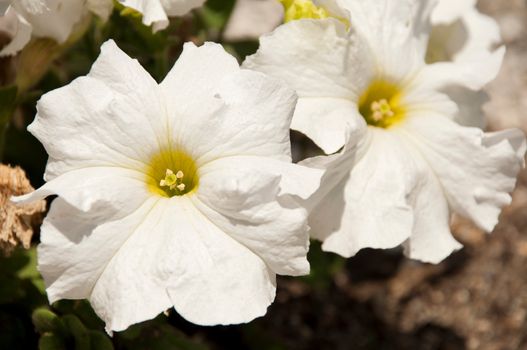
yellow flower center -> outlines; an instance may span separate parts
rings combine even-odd
[[[324,7],[315,5],[312,0],[279,0],[282,4],[284,8],[284,21],[285,23],[296,20],[303,19],[323,19],[333,17],[344,23],[349,28],[349,21],[344,18],[332,16]]]
[[[308,0],[279,0],[284,7],[285,15],[284,21],[287,22],[304,18],[321,19],[328,18],[329,16],[328,12],[324,8],[316,6],[312,1]]]
[[[165,149],[153,156],[146,172],[146,183],[151,193],[166,197],[180,196],[193,193],[197,188],[199,184],[199,177],[197,167],[193,159],[185,152],[181,150]]]
[[[360,98],[359,101],[359,110],[361,114],[365,119],[368,125],[383,128],[387,128],[404,119],[405,115],[405,109],[401,102],[402,93],[400,87],[395,84],[385,80],[374,80]]]

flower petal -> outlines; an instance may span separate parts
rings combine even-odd
[[[273,30],[283,22],[283,7],[277,0],[237,0],[225,28],[223,35],[224,40],[228,42],[239,41],[257,40],[260,36]]]
[[[463,127],[444,117],[429,113],[415,115],[408,118],[403,127],[411,134],[415,145],[421,152],[432,168],[439,179],[452,209],[456,212],[471,219],[483,229],[490,232],[498,222],[498,216],[502,207],[509,204],[511,200],[509,193],[514,189],[517,175],[524,162],[525,144],[525,137],[520,131],[508,130],[499,133],[487,134],[476,128]]]
[[[263,259],[276,274],[300,275],[309,273],[309,264],[306,258],[309,243],[307,232],[307,211],[299,207],[299,203],[294,201],[291,195],[310,196],[316,189],[320,181],[321,171],[283,162],[271,161],[258,157],[228,157],[209,163],[204,167],[197,196],[196,206],[213,222],[224,231]]]
[[[323,171],[287,162],[270,159],[265,157],[240,155],[222,158],[209,163],[203,166],[200,170],[200,176],[209,180],[213,183],[212,173],[219,171],[235,172],[223,180],[227,181],[231,178],[235,180],[244,176],[235,173],[246,174],[252,172],[265,174],[280,178],[280,188],[279,195],[292,195],[302,199],[307,199],[318,189]]]
[[[144,174],[128,169],[116,167],[89,167],[70,171],[48,182],[38,189],[28,194],[11,198],[13,202],[22,204],[45,198],[52,195],[59,195],[65,202],[81,211],[87,212],[100,207],[107,211],[109,216],[112,213],[128,213],[143,203],[150,194],[145,184]]]
[[[358,95],[363,91],[373,74],[371,60],[368,49],[353,34],[351,38],[344,24],[337,20],[332,18],[320,20],[298,20],[287,23],[279,27],[273,32],[260,38],[260,47],[256,54],[248,57],[243,64],[244,68],[253,69],[283,80],[297,92],[300,97],[325,97],[358,99]]]
[[[469,38],[463,49],[458,53],[456,58],[460,60],[466,56],[470,57],[470,53],[477,50],[483,50],[492,51],[496,45],[502,42],[500,28],[497,22],[491,17],[482,14],[476,9],[468,12],[464,17],[464,21],[469,33]]]
[[[466,54],[470,57],[474,51],[489,52],[502,40],[499,27],[496,21],[492,18],[479,12],[476,6],[478,1],[474,0],[440,0],[432,15],[432,22],[434,26],[432,30],[432,36],[440,37],[443,41],[435,43],[443,46],[443,50],[447,50],[451,59],[456,61],[462,60]],[[479,72],[483,74],[488,72]],[[455,50],[448,50],[454,48]]]
[[[160,0],[152,0],[148,1],[140,0],[119,0],[120,3],[127,7],[134,9],[142,14],[142,22],[147,26],[153,25],[153,31],[156,32],[164,29],[169,26],[169,21],[164,9]]]
[[[88,76],[76,79],[69,85],[45,94],[37,104],[37,116],[28,129],[34,135],[44,144],[50,157],[46,171],[46,179],[50,180],[68,171],[89,166],[120,166],[128,168],[142,170],[145,162],[149,161],[152,154],[158,151],[160,142],[165,143],[166,133],[163,129],[166,124],[166,114],[157,92],[157,85],[138,63],[119,50],[113,41],[107,41],[101,49],[101,54]]]
[[[312,237],[323,241],[323,250],[337,253],[345,257],[351,257],[363,248],[392,248],[406,241],[410,236],[414,219],[412,209],[407,201],[407,197],[414,190],[420,171],[399,140],[397,135],[375,128],[369,128],[367,135],[355,147],[347,148],[343,152],[328,159],[323,157],[315,158],[301,164],[328,169],[322,181],[320,192],[313,198],[316,204],[310,214],[309,221]]]
[[[444,92],[448,95],[450,99],[454,101],[458,107],[458,111],[454,115],[454,120],[458,123],[464,126],[477,127],[481,129],[485,129],[486,125],[485,115],[483,109],[484,104],[490,100],[488,93],[484,91],[475,91],[459,86],[451,86],[444,89]]]
[[[161,252],[160,256],[167,257],[159,264],[166,269],[167,276],[170,276],[168,292],[176,310],[185,318],[194,323],[203,325],[230,324],[248,322],[266,313],[267,308],[274,299],[276,286],[275,275],[259,257],[215,226],[189,202],[183,202],[181,207],[170,206],[165,216],[171,218],[166,229],[178,226],[179,230],[172,229],[173,240],[166,246],[166,253]]]
[[[152,263],[158,259],[155,255],[164,241],[153,240],[151,235],[161,212],[155,210],[156,199],[151,199],[123,218],[111,220],[104,211],[80,212],[59,198],[53,202],[51,210],[42,227],[42,242],[38,249],[39,257],[39,270],[42,274],[47,286],[47,293],[51,303],[60,299],[89,299],[96,312],[106,323],[107,330],[123,330],[131,324],[153,318],[163,311],[172,306],[163,285],[152,272]],[[149,249],[139,249],[136,244],[141,238],[143,246]],[[124,265],[122,258],[127,259]],[[115,271],[116,266],[121,270]]]
[[[280,82],[255,71],[240,70],[234,58],[225,52],[220,45],[209,43],[197,48],[190,44],[186,45],[182,56],[162,85],[169,104],[172,138],[179,144],[185,145],[200,164],[219,158],[234,155],[252,155],[265,156],[290,161],[290,150],[289,129],[296,100],[295,92]],[[169,99],[168,96],[178,96]]]
[[[234,57],[226,53],[221,45],[209,42],[204,43],[202,46],[198,47],[194,44],[189,42],[184,44],[183,51],[178,59],[170,71],[160,85],[161,89],[165,95],[168,106],[168,111],[172,118],[191,117],[190,112],[196,110],[202,110],[203,98],[211,99],[217,92],[219,87],[225,78],[239,71],[239,65]]]
[[[289,131],[293,113],[297,99],[295,92],[282,83],[257,72],[242,70],[225,79],[219,88],[216,97],[222,100],[222,109],[202,120],[195,119],[194,128],[181,131],[181,138],[186,140],[186,144],[192,144],[199,153],[198,161],[204,163],[218,158],[239,155],[264,156],[269,159],[273,159],[291,162],[291,148]],[[214,134],[209,133],[210,127],[214,130]],[[200,144],[196,144],[196,140],[200,140]]]
[[[455,62],[442,62],[426,65],[416,78],[416,81],[424,82],[433,88],[438,89],[446,88],[450,86],[460,86],[468,88],[472,90],[479,90],[490,81],[495,78],[499,71],[502,63],[505,52],[505,47],[501,47],[493,52],[474,52],[464,55],[463,59]]]
[[[206,0],[161,0],[164,8],[168,16],[183,16],[189,12],[193,9],[200,7],[204,4]]]
[[[342,1],[343,6],[351,13],[351,26],[357,31],[358,35],[364,38],[373,52],[376,60],[375,64],[380,68],[381,72],[389,75],[392,79],[401,80],[408,78],[417,70],[423,66],[427,46],[430,24],[430,15],[436,3],[436,0],[402,0],[398,1],[388,0],[370,0],[368,1]]]
[[[334,252],[346,257],[352,256],[362,248],[392,248],[404,242],[406,253],[410,258],[437,263],[462,246],[452,237],[449,228],[449,211],[448,204],[437,179],[429,166],[412,144],[407,139],[407,135],[397,129],[390,131],[369,127],[367,135],[361,135],[362,131],[349,129],[345,148],[341,153],[332,156],[311,158],[301,164],[327,169],[320,189],[311,199],[314,204],[310,214],[309,221],[312,236],[323,241],[323,250]]]
[[[325,97],[327,98],[300,98],[297,104],[291,128],[301,132],[306,135],[327,154],[331,154],[336,152],[344,146],[346,127],[352,124],[364,124],[364,118],[358,112],[357,105],[346,99],[344,99]]]
[[[461,248],[461,244],[455,240],[450,231],[450,212],[448,202],[438,179],[430,167],[423,158],[410,141],[403,137],[400,140],[406,144],[406,149],[420,169],[421,176],[417,179],[415,187],[412,192],[408,197],[408,201],[413,208],[414,218],[412,233],[408,240],[404,244],[404,252],[409,258],[419,260],[424,262],[437,264],[447,257],[453,252]]]
[[[476,6],[477,0],[439,0],[437,4],[432,13],[432,23],[436,24],[439,23],[450,23],[461,17],[469,11]]]
[[[5,46],[4,46],[0,52],[0,57],[14,55],[24,48],[31,38],[32,26],[10,6],[4,16],[0,17],[0,31],[4,32],[11,37],[11,41]]]
[[[59,43],[64,43],[69,37],[72,32],[74,27],[87,12],[84,6],[84,0],[51,0],[45,2],[45,8],[39,4],[39,7],[35,8],[21,2],[15,1],[12,5],[20,15],[24,17],[27,22],[31,23],[33,30],[32,34],[37,37],[51,38],[55,40]]]

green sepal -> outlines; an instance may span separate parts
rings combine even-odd
[[[39,350],[66,350],[66,346],[62,338],[55,334],[51,333],[47,333],[42,336],[39,340]]]
[[[63,325],[59,317],[53,312],[46,308],[38,308],[33,312],[32,316],[32,320],[37,332],[41,333],[41,334],[49,332],[59,332],[63,331]]]

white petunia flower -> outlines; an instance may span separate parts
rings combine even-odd
[[[37,105],[38,115],[28,129],[44,144],[49,156],[45,177],[48,182],[30,195],[14,198],[16,202],[26,203],[57,193],[42,229],[38,264],[45,281],[50,302],[62,299],[89,299],[95,311],[105,322],[108,330],[122,330],[135,323],[150,319],[172,306],[190,322],[206,325],[246,322],[264,314],[275,295],[275,274],[301,275],[309,273],[307,221],[307,212],[294,200],[309,197],[319,185],[321,172],[291,163],[289,127],[296,99],[295,93],[284,85],[257,72],[240,70],[238,63],[217,44],[208,43],[199,48],[187,43],[180,58],[163,82],[158,85],[142,67],[110,41],[103,45],[101,54],[88,75],[77,79],[67,86],[44,95]]]
[[[164,29],[169,26],[169,16],[183,16],[192,10],[201,6],[205,3],[206,0],[151,0],[147,1],[141,0],[119,0],[120,3],[127,7],[129,7],[139,12],[143,15],[143,23],[148,26],[152,26],[154,32]]]
[[[240,41],[257,39],[261,35],[271,31],[281,24],[284,16],[282,7],[277,0],[237,0],[227,23],[223,36],[224,40],[235,41]]]
[[[327,169],[320,190],[312,199],[315,204],[309,219],[313,237],[324,241],[323,248],[349,258],[363,248],[389,248],[404,243],[406,254],[412,258],[437,263],[461,246],[452,236],[449,227],[450,212],[456,212],[469,218],[486,231],[491,231],[497,223],[500,209],[510,202],[517,174],[522,165],[525,151],[525,137],[519,130],[508,130],[497,133],[484,133],[480,129],[461,126],[453,121],[458,107],[441,91],[445,86],[481,87],[483,81],[478,67],[461,71],[452,63],[424,64],[430,29],[429,18],[435,1],[413,0],[347,0],[342,2],[350,13],[350,30],[340,21],[332,18],[316,20],[302,19],[285,24],[261,39],[259,51],[245,61],[244,66],[282,79],[297,91],[299,99],[291,127],[308,136],[328,154],[345,147],[339,154],[307,160],[305,164],[313,167]]]
[[[0,17],[0,31],[11,39],[0,51],[0,57],[13,55],[22,50],[31,38],[32,27],[16,10],[11,7],[9,7],[3,16]]]
[[[0,52],[0,56],[4,56],[13,55],[20,51],[28,43],[32,36],[39,38],[50,38],[61,44],[65,42],[70,36],[74,30],[76,25],[88,14],[90,10],[100,16],[106,16],[102,19],[107,19],[113,7],[113,3],[109,0],[21,0],[17,1],[11,1],[4,16],[0,18],[0,31],[6,32],[11,38],[10,43],[5,46]]]
[[[439,0],[438,6],[433,11],[431,21],[433,25],[429,42],[426,59],[428,63],[447,62],[453,62],[460,72],[477,69],[480,79],[478,86],[453,86],[442,89],[459,105],[459,110],[454,119],[464,125],[483,128],[485,124],[482,111],[482,106],[488,99],[488,95],[483,91],[474,91],[495,78],[501,67],[505,51],[504,47],[495,49],[501,41],[501,37],[499,27],[495,20],[488,16],[481,14],[476,7],[477,0]]]

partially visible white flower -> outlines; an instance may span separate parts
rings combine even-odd
[[[39,269],[45,280],[50,303],[60,299],[88,299],[109,330],[123,330],[131,324],[150,319],[172,306],[189,321],[203,325],[241,323],[263,315],[275,296],[275,274],[300,275],[309,273],[307,221],[307,212],[296,203],[297,198],[307,198],[318,188],[321,172],[291,163],[289,127],[296,100],[295,92],[283,84],[260,73],[240,69],[236,60],[216,44],[208,43],[199,48],[186,43],[182,54],[163,82],[158,85],[142,67],[110,41],[103,45],[101,54],[86,77],[78,78],[69,85],[44,95],[37,105],[38,115],[28,129],[44,144],[49,156],[45,177],[48,182],[32,194],[14,199],[25,203],[58,194],[41,229],[41,244],[38,249]]]
[[[455,117],[456,121],[464,125],[483,128],[485,124],[484,116],[481,112],[482,106],[488,99],[486,92],[477,90],[483,85],[494,79],[497,75],[501,67],[505,51],[504,47],[496,48],[502,41],[498,24],[494,19],[479,12],[476,6],[478,0],[439,0],[437,7],[433,11],[431,19],[433,25],[428,46],[427,57],[427,63],[452,62],[456,64],[461,75],[464,70],[478,70],[481,77],[481,86],[469,86],[465,87],[457,86],[445,87],[444,91],[458,104],[459,110]]]
[[[50,38],[61,44],[69,38],[76,26],[83,18],[89,14],[89,10],[93,10],[96,14],[103,17],[103,19],[107,19],[113,7],[111,0],[26,0],[22,1],[12,1],[4,16],[0,20],[0,30],[8,33],[11,37],[11,42],[0,51],[0,56],[4,56],[16,54],[19,51],[28,43],[32,36],[38,38]]]
[[[331,17],[342,19],[346,24],[350,24],[347,20],[349,15],[345,8],[339,6],[339,0],[277,0],[284,6],[284,20],[286,23],[290,21],[306,18],[315,19],[321,19]]]
[[[225,39],[234,41],[239,40],[250,40],[257,39],[262,35],[270,32],[283,22],[287,22],[301,18],[325,18],[329,16],[344,19],[348,17],[348,13],[339,6],[337,0],[238,0],[229,19],[224,35]]]
[[[192,10],[201,6],[205,3],[206,0],[151,0],[147,1],[141,0],[119,0],[120,3],[127,7],[129,7],[141,13],[143,17],[143,23],[148,26],[152,26],[154,32],[164,29],[169,26],[169,16],[183,16]]]
[[[10,42],[0,50],[0,57],[13,55],[22,50],[31,38],[32,27],[26,20],[11,7],[10,7],[4,15],[0,17],[0,32],[2,32],[10,38],[11,38]]]
[[[449,219],[452,211],[471,219],[484,230],[491,231],[497,223],[501,208],[510,202],[517,175],[524,163],[525,137],[520,130],[508,130],[497,133],[485,133],[480,129],[461,126],[453,121],[458,106],[442,92],[445,87],[480,88],[489,80],[481,71],[487,69],[488,61],[476,62],[462,70],[456,62],[424,63],[429,40],[430,16],[435,2],[431,0],[341,0],[350,14],[350,30],[338,19],[302,19],[284,24],[268,35],[261,36],[259,51],[244,62],[244,67],[260,71],[283,80],[297,91],[299,99],[291,127],[307,135],[328,154],[343,150],[338,154],[306,160],[303,164],[327,170],[319,192],[312,199],[313,206],[309,221],[313,237],[323,241],[323,249],[348,257],[365,248],[390,248],[404,243],[406,254],[412,258],[436,263],[461,246],[450,234]]]
[[[263,34],[271,31],[281,24],[284,18],[283,9],[278,0],[237,0],[234,8],[226,26],[223,36],[226,40],[233,41],[252,40],[258,38]]]

